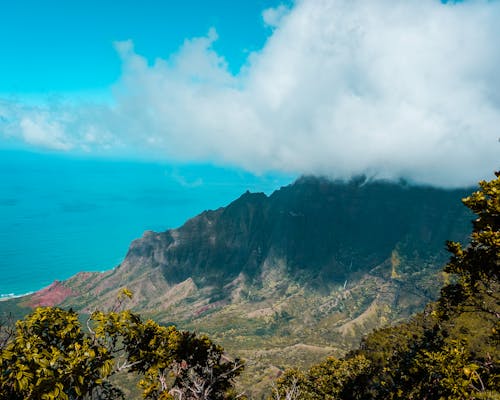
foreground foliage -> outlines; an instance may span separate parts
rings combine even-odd
[[[500,255],[500,173],[496,173],[496,179],[489,182],[480,181],[480,189],[462,201],[478,216],[473,222],[473,230],[469,244],[465,249],[458,243],[449,242],[447,246],[452,255],[444,271],[455,275],[455,281],[442,289],[440,299],[407,323],[377,331],[369,335],[363,340],[359,349],[350,353],[342,359],[329,358],[304,373],[297,370],[289,370],[278,380],[272,398],[290,400],[351,399],[500,399],[500,292],[499,277]]]
[[[14,330],[3,329],[0,352],[0,399],[63,399],[115,399],[124,398],[123,393],[111,383],[110,377],[121,371],[137,372],[142,378],[139,383],[144,399],[230,399],[234,378],[241,373],[243,366],[241,361],[227,359],[221,347],[213,343],[206,337],[180,331],[172,326],[161,326],[151,320],[143,321],[140,316],[130,311],[94,312],[87,322],[87,331],[84,331],[76,313],[52,307],[37,308],[24,319],[17,322]],[[124,290],[124,295],[131,295],[130,291]]]

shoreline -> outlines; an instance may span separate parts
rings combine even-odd
[[[31,291],[21,294],[10,293],[6,294],[0,294],[0,302],[10,300],[12,299],[24,297],[29,295],[35,293],[35,291]]]

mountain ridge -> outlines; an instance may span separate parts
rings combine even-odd
[[[136,291],[134,305],[147,311],[149,299],[165,298],[167,293],[175,299],[182,293],[186,295],[195,291],[205,292],[209,297],[209,303],[233,299],[232,287],[245,284],[262,288],[268,276],[281,274],[313,291],[346,285],[371,270],[378,271],[387,277],[389,263],[391,279],[397,279],[399,273],[418,259],[435,258],[434,253],[444,253],[444,240],[464,238],[469,219],[462,206],[447,206],[466,194],[468,190],[445,190],[428,187],[417,187],[381,181],[370,182],[359,178],[346,183],[330,181],[326,178],[306,176],[266,197],[265,193],[245,193],[225,207],[206,211],[188,220],[181,227],[161,232],[146,231],[142,237],[133,241],[123,262],[115,269],[101,273],[81,273],[57,285],[65,288],[66,297],[60,304],[71,303],[89,309],[93,303],[106,304],[114,300],[113,290],[128,284]],[[400,253],[414,257],[402,263]],[[38,291],[31,298],[41,298],[38,304],[45,304]],[[164,303],[155,301],[159,307],[167,308]]]

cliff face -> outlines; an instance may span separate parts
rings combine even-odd
[[[191,277],[198,286],[227,284],[241,275],[257,285],[267,261],[274,259],[284,260],[287,274],[305,284],[343,282],[357,272],[369,271],[389,258],[395,249],[414,260],[422,259],[443,253],[444,242],[448,239],[462,239],[469,228],[469,217],[459,200],[465,193],[461,190],[447,191],[429,188],[420,188],[380,182],[370,183],[355,181],[348,184],[331,182],[317,178],[302,178],[294,184],[276,191],[268,197],[261,193],[246,193],[226,207],[213,211],[207,211],[188,221],[181,228],[161,233],[147,232],[144,237],[133,242],[124,262],[119,268],[160,268],[166,281],[174,285]],[[310,279],[302,282],[304,276]]]
[[[170,292],[180,285],[184,288],[180,293],[207,302],[231,303],[245,293],[264,289],[272,279],[280,281],[275,293],[268,294],[271,298],[290,286],[297,285],[311,292],[328,293],[342,285],[355,284],[367,273],[392,283],[428,279],[415,291],[423,297],[436,295],[439,284],[433,283],[431,278],[448,258],[443,248],[446,240],[463,240],[469,229],[470,217],[459,199],[470,191],[458,190],[444,190],[383,182],[367,182],[360,179],[346,183],[332,182],[322,178],[304,177],[293,184],[276,191],[269,197],[261,193],[246,193],[226,207],[204,212],[188,221],[180,228],[158,233],[149,231],[132,243],[122,264],[114,270],[101,274],[80,274],[64,283],[80,295],[67,300],[86,309],[112,302],[118,288],[128,286],[136,291],[134,305],[142,310],[177,314],[182,309],[189,315],[194,300],[188,301],[185,306],[169,311],[170,306],[184,300],[176,289],[175,296]],[[169,300],[162,301],[168,294]]]
[[[331,353],[341,353],[353,347],[367,331],[409,316],[435,297],[446,277],[439,273],[448,256],[444,249],[446,240],[464,240],[470,229],[471,216],[459,200],[471,190],[444,190],[383,182],[369,182],[359,179],[348,183],[332,182],[322,178],[306,177],[267,196],[261,193],[246,193],[226,207],[204,212],[188,221],[180,228],[159,233],[149,232],[133,242],[123,263],[113,270],[103,273],[82,273],[58,285],[59,291],[69,287],[71,295],[61,300],[61,305],[87,311],[112,307],[119,288],[128,287],[135,293],[129,306],[164,323],[175,323],[181,327],[206,332],[230,351],[252,360],[248,378],[265,382],[264,376],[273,376],[280,367],[307,365]],[[45,299],[39,296],[35,299],[41,305]]]

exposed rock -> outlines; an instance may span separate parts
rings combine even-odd
[[[59,281],[54,281],[51,285],[37,292],[30,296],[29,300],[26,305],[33,308],[47,306],[54,306],[64,302],[67,298],[71,296],[75,296],[77,293],[67,286]]]

